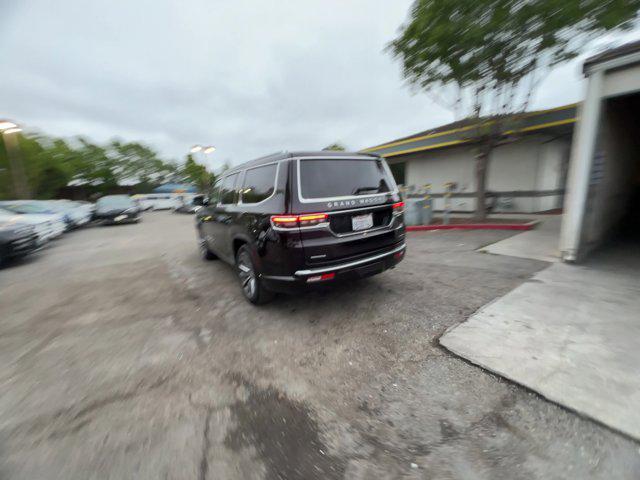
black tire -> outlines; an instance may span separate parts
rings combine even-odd
[[[273,299],[274,293],[269,291],[264,287],[253,262],[250,248],[246,245],[241,246],[236,255],[236,269],[238,277],[240,281],[241,289],[246,299],[253,304],[260,305],[268,302]]]
[[[198,237],[199,245],[198,243],[200,255],[203,260],[210,261],[215,260],[218,258],[209,248],[204,239],[200,233]]]

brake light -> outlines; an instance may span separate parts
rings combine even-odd
[[[324,213],[316,214],[299,215],[298,219],[300,226],[310,226],[325,222],[328,218],[328,214]]]
[[[397,202],[392,205],[394,215],[398,215],[403,213],[404,212],[405,202]]]
[[[311,213],[313,214],[289,215],[277,215],[271,216],[271,222],[274,227],[283,228],[293,228],[314,226],[327,221],[329,215],[325,213]]]
[[[271,216],[271,222],[273,226],[281,228],[296,228],[298,225],[298,216],[294,215],[277,215],[275,216]]]

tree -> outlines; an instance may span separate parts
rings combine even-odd
[[[207,192],[213,183],[215,178],[213,174],[207,171],[206,167],[196,163],[192,155],[188,154],[184,165],[182,169],[184,180],[196,185],[200,192]]]
[[[150,189],[151,186],[166,182],[177,170],[177,166],[160,159],[155,151],[149,147],[138,142],[124,143],[118,140],[113,140],[109,147],[111,156],[117,158],[119,166],[118,171],[120,177],[120,181],[134,181],[144,189]]]
[[[425,91],[460,116],[472,118],[478,126],[473,139],[477,145],[476,164],[477,187],[476,216],[480,221],[486,218],[486,177],[491,150],[506,138],[503,121],[527,110],[534,90],[551,68],[578,55],[586,42],[596,36],[615,29],[625,29],[630,27],[640,8],[640,0],[416,0],[411,9],[408,23],[402,26],[399,36],[387,46],[394,56],[401,61],[404,77],[414,88]]]
[[[344,151],[346,150],[345,146],[338,142],[335,142],[322,149],[324,151]]]
[[[136,184],[136,191],[147,192],[157,185],[163,183],[177,174],[178,168],[176,164],[160,159],[157,153],[147,146],[136,142],[126,143],[115,140],[104,146],[97,145],[85,138],[77,138],[66,140],[51,138],[42,134],[12,134],[14,155],[19,155],[20,165],[27,184],[22,189],[26,192],[18,192],[14,178],[15,162],[11,162],[7,154],[9,150],[6,145],[7,135],[0,137],[0,198],[15,198],[26,195],[36,198],[53,198],[61,188],[71,184],[84,185],[87,190],[96,193],[104,193],[122,184]]]

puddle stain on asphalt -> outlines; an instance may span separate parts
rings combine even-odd
[[[248,394],[244,400],[238,401],[230,407],[236,421],[236,427],[227,434],[224,442],[226,447],[237,452],[252,445],[266,468],[266,479],[302,479],[306,480],[321,479],[342,479],[346,466],[346,460],[330,455],[320,438],[318,425],[307,406],[291,399],[281,392],[271,387],[264,389],[259,388],[238,375],[230,375],[233,382],[246,388]]]

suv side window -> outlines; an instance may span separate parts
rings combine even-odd
[[[242,194],[242,202],[248,204],[261,202],[271,196],[274,192],[277,167],[277,163],[249,169],[245,173],[243,185],[241,190]]]
[[[238,172],[233,174],[229,175],[223,179],[221,188],[220,199],[220,204],[232,204],[236,202],[236,194],[235,187],[236,181],[238,177]]]
[[[209,197],[209,205],[213,205],[214,206],[218,204],[220,200],[221,187],[222,183],[222,178],[218,178],[215,182],[212,188],[212,192],[210,196]]]

